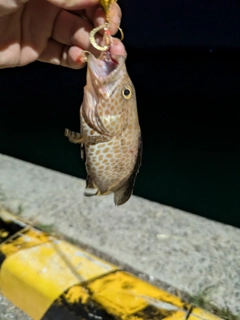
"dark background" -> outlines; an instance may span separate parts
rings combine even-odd
[[[239,89],[240,81],[240,4],[237,0],[231,1],[154,1],[118,0],[123,12],[122,26],[125,34],[124,43],[128,52],[127,67],[137,92],[139,115],[142,130],[144,149],[143,164],[137,178],[134,194],[162,203],[189,211],[193,213],[240,227],[240,135],[238,110],[240,103]],[[77,71],[36,62],[25,67],[0,70],[0,152],[21,159],[79,177],[85,178],[85,169],[79,154],[79,147],[69,143],[63,135],[65,127],[79,131],[79,109],[83,96],[83,87],[85,83],[85,69]]]

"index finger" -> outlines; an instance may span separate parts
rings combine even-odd
[[[95,6],[93,5],[99,4],[99,0],[46,0],[57,6],[67,10],[73,10],[84,9],[88,7]]]

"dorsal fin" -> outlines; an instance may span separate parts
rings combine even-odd
[[[126,182],[117,190],[114,193],[114,202],[116,206],[122,205],[123,204],[128,201],[132,194],[137,174],[141,165],[142,159],[142,144],[141,135],[139,138],[139,143],[138,152],[135,165],[133,170],[130,176]]]

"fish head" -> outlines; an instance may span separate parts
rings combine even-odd
[[[90,128],[102,135],[115,136],[120,135],[130,121],[132,126],[138,127],[138,122],[135,90],[131,80],[127,72],[125,61],[126,57],[119,55],[111,55],[109,51],[105,52],[98,58],[89,53],[87,60],[88,64],[87,71],[87,82],[84,91],[84,102],[82,106],[82,116]]]
[[[127,72],[125,63],[126,57],[118,55],[112,55],[108,50],[97,59],[93,54],[89,54],[88,60],[88,79],[87,83],[90,84],[95,92],[95,95],[102,97],[104,99],[109,99],[115,96],[117,92],[115,92],[116,90],[121,92],[122,97],[123,101],[126,100],[126,101],[130,99],[130,97],[135,97],[135,92],[134,87],[129,77]]]

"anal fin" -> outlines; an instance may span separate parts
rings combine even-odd
[[[88,174],[86,181],[86,187],[84,193],[85,196],[94,196],[98,194],[98,189],[95,187],[93,182],[90,176]]]

